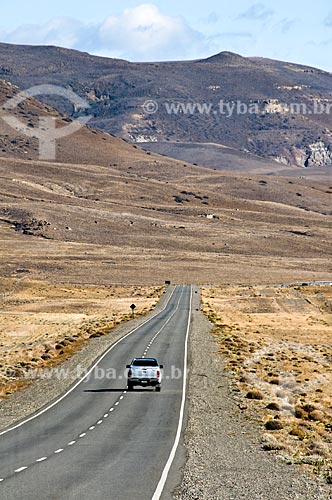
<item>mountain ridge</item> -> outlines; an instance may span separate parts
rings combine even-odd
[[[23,46],[0,44],[0,78],[6,78],[23,88],[46,83],[68,87],[89,102],[93,116],[90,126],[144,146],[145,142],[213,143],[221,144],[290,166],[295,166],[331,169],[332,163],[332,113],[313,113],[314,102],[332,106],[331,86],[332,74],[307,66],[261,58],[249,58],[230,52],[224,51],[202,60],[188,61],[136,63],[123,60],[104,58],[77,51],[55,47]],[[165,106],[170,103],[184,105],[205,103],[212,106],[213,112],[169,113]],[[236,111],[229,117],[219,111],[220,102],[245,106],[255,105],[259,111],[253,114]],[[77,117],[70,104],[48,95],[43,100],[66,114]],[[156,101],[159,111],[154,114],[147,114],[142,107],[149,100]],[[303,106],[307,113],[294,113],[287,111],[287,106]],[[218,158],[214,167],[223,168]]]

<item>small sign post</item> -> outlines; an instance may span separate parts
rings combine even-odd
[[[132,316],[134,317],[134,313],[136,308],[136,305],[135,304],[131,304],[130,309],[131,307],[132,312]]]

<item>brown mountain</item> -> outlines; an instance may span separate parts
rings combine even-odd
[[[238,151],[277,161],[283,165],[297,165],[303,167],[330,167],[332,163],[332,114],[327,111],[332,104],[331,91],[332,75],[319,69],[283,62],[259,58],[246,58],[226,51],[204,60],[154,63],[131,63],[126,61],[96,57],[81,52],[54,47],[22,46],[0,44],[0,77],[6,78],[24,88],[45,83],[57,84],[70,88],[89,101],[93,118],[90,125],[134,142],[153,142],[153,150],[165,151],[165,142],[170,144],[166,153],[191,161],[195,151],[190,151],[190,143],[203,144],[200,154],[204,160],[205,142],[214,145],[224,145]],[[209,114],[197,111],[193,114],[180,112],[170,114],[165,107],[171,103],[206,103],[214,106]],[[71,104],[56,98],[44,97],[48,102],[64,112],[74,115]],[[207,154],[207,166],[221,169],[228,160],[212,155],[210,149]],[[141,107],[147,99],[154,99],[160,108],[156,114],[147,115]],[[243,109],[250,106],[260,112],[242,114]],[[187,154],[178,150],[178,143],[186,145]],[[227,111],[226,105],[234,107],[231,112]],[[271,162],[266,169],[271,170]]]
[[[74,134],[58,142],[57,161],[38,161],[38,144],[35,139],[26,137],[0,120],[1,147],[0,152],[0,250],[2,276],[15,276],[17,270],[29,270],[31,277],[65,282],[122,283],[160,283],[169,278],[177,282],[238,282],[331,279],[330,241],[332,185],[308,179],[217,172],[153,154],[103,132],[84,127]],[[54,117],[59,127],[68,125],[70,119],[35,99],[28,99],[16,108],[16,116],[33,130],[38,124],[38,116]],[[20,90],[11,84],[2,80],[0,84],[0,103],[7,101]]]

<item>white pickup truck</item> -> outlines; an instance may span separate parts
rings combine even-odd
[[[150,386],[155,387],[156,392],[160,392],[161,388],[161,370],[164,366],[159,364],[156,358],[134,358],[128,366],[127,364],[128,372],[128,383],[127,383],[129,391],[133,390],[133,386]]]

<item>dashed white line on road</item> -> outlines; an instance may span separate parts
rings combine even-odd
[[[110,415],[107,413],[105,415],[104,413],[104,418],[106,418]]]
[[[22,472],[22,471],[27,469],[29,467],[26,466],[24,466],[20,468],[15,470],[15,473],[19,473]]]
[[[124,395],[120,396],[120,400],[121,400],[125,397],[123,396]]]
[[[102,422],[102,420],[99,420],[97,423],[97,425],[100,425]]]
[[[115,406],[119,405],[119,402],[117,402],[116,401]]]
[[[114,407],[112,407],[112,409],[111,407],[109,411],[112,412],[114,411]]]
[[[59,450],[54,451],[55,454],[61,453],[63,450],[62,448],[57,449]]]
[[[38,459],[37,458],[36,462],[41,462],[47,460],[47,457],[42,457]]]
[[[90,426],[92,427],[89,427],[90,432],[91,431],[95,429],[95,426]]]
[[[82,438],[86,436],[86,433],[83,433],[79,435],[79,438]]]
[[[75,444],[77,442],[74,440],[70,442],[69,441],[68,446],[71,446]]]

